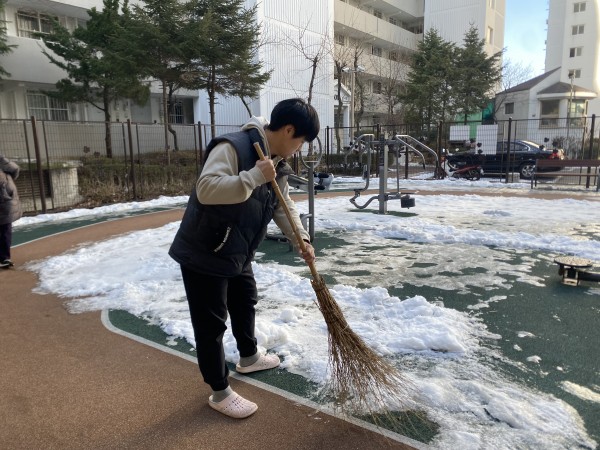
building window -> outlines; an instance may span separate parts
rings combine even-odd
[[[569,100],[568,109],[568,113],[569,121],[571,126],[584,126],[584,119],[587,113],[587,104],[586,100],[577,99]]]
[[[381,57],[383,52],[381,47],[372,46],[372,54],[376,56]]]
[[[581,69],[571,69],[570,71],[569,69],[568,76],[570,78],[581,78]]]
[[[569,52],[569,56],[572,58],[574,57],[578,57],[582,55],[582,47],[576,47],[574,48],[570,48]]]
[[[381,94],[382,92],[382,83],[378,81],[374,81],[372,85],[372,92],[375,94]]]
[[[504,108],[504,114],[508,115],[510,114],[514,114],[514,103],[512,102],[508,103],[505,103]]]
[[[574,3],[574,13],[583,12],[586,10],[586,2],[578,2]]]
[[[494,32],[493,28],[489,27],[487,28],[486,41],[486,42],[491,45],[495,44],[494,43]]]
[[[345,45],[345,36],[338,34],[335,35],[335,40],[336,44],[343,46]]]
[[[572,35],[579,35],[584,34],[584,25],[576,25],[572,26]]]
[[[389,54],[389,59],[393,61],[399,61],[399,52],[395,51],[390,51]]]
[[[39,120],[68,121],[69,119],[69,111],[67,103],[61,100],[50,97],[44,94],[33,92],[27,92],[27,101],[28,115],[34,117]]]
[[[17,13],[17,34],[21,37],[34,38],[34,33],[43,33],[47,34],[51,33],[53,29],[52,24],[52,18],[51,16],[34,11],[26,10],[19,10]],[[59,18],[54,17],[55,21]]]
[[[179,124],[184,124],[183,103],[178,100],[174,102],[173,107],[169,116],[169,119],[170,123]]]
[[[552,127],[557,126],[558,122],[559,112],[559,100],[545,100],[540,102],[541,104],[541,112],[540,116],[541,120],[541,127]]]
[[[383,18],[383,15],[381,11],[376,9],[373,10],[373,15],[378,18],[381,19]]]
[[[400,22],[397,18],[393,17],[389,17],[388,22],[389,20],[389,23],[396,26],[400,26]]]

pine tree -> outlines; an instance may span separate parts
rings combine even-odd
[[[178,149],[177,135],[170,122],[175,103],[175,92],[185,85],[184,75],[189,71],[189,59],[186,53],[186,49],[189,44],[185,37],[186,18],[184,5],[177,0],[143,0],[141,4],[133,8],[133,15],[127,26],[127,32],[123,37],[128,41],[133,43],[132,47],[136,51],[131,57],[135,61],[137,70],[150,79],[159,81],[162,89],[162,100],[163,122],[165,129],[165,150],[169,156],[168,133],[172,134],[174,141],[174,149]]]
[[[5,21],[0,21],[0,55],[11,53],[13,48],[17,45],[9,45],[7,41],[6,32]],[[0,64],[0,81],[5,77],[10,77],[10,73],[8,73]],[[0,0],[0,12],[3,11],[6,0]]]
[[[89,19],[85,27],[79,27],[71,33],[56,21],[53,22],[53,31],[49,34],[38,34],[48,49],[43,51],[52,63],[64,70],[69,77],[56,82],[56,90],[46,94],[70,102],[82,102],[89,103],[103,112],[105,121],[105,144],[107,157],[112,157],[111,129],[111,117],[110,106],[113,101],[124,98],[130,98],[139,103],[145,103],[149,94],[149,87],[141,81],[135,64],[129,56],[130,50],[118,37],[125,33],[124,21],[128,14],[127,0],[123,4],[123,15],[119,12],[120,0],[104,0],[102,12],[95,9],[88,10]]]
[[[464,117],[465,123],[470,114],[477,113],[487,106],[501,78],[502,73],[501,64],[502,52],[498,52],[489,57],[485,50],[485,40],[479,38],[477,27],[471,26],[465,35],[462,48],[458,50],[457,60],[458,68],[461,74],[459,81],[455,87],[457,111]]]
[[[431,124],[440,120],[444,120],[451,116],[454,109],[453,90],[456,83],[457,74],[455,69],[454,58],[457,51],[454,44],[443,40],[435,29],[430,29],[418,46],[417,52],[413,56],[412,65],[405,88],[405,93],[400,96],[407,110],[407,116],[409,120],[417,120],[424,124]]]
[[[262,63],[256,58],[260,42],[260,27],[256,20],[256,6],[248,9],[244,8],[244,0],[193,0],[189,2],[191,18],[187,35],[196,37],[193,47],[193,68],[190,74],[188,87],[206,90],[208,95],[212,136],[215,136],[215,106],[218,96],[227,97],[231,96],[250,97],[256,96],[260,88],[270,78],[270,72],[264,72]]]

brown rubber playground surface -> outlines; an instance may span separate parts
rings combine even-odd
[[[330,415],[307,403],[301,402],[236,378],[231,379],[232,388],[259,404],[258,412],[246,420],[230,419],[211,409],[207,403],[210,390],[202,381],[195,363],[111,331],[102,324],[100,312],[72,315],[63,307],[64,299],[51,295],[39,295],[33,291],[37,284],[37,275],[23,268],[27,262],[62,253],[83,243],[101,240],[134,230],[158,227],[181,218],[183,211],[179,209],[105,222],[55,235],[15,247],[13,251],[14,269],[0,271],[0,449],[234,449],[405,449],[425,446],[409,440],[391,438],[372,430]],[[561,198],[562,195],[539,193],[542,198]],[[599,200],[598,195],[591,194],[589,200]],[[440,192],[418,192],[426,195]]]
[[[211,409],[207,403],[210,390],[202,381],[195,363],[112,332],[102,324],[100,312],[72,315],[63,307],[64,299],[32,292],[37,283],[37,275],[24,269],[27,262],[62,253],[83,243],[100,240],[133,230],[158,227],[181,218],[183,210],[174,210],[101,223],[41,239],[13,248],[14,269],[0,271],[0,444],[1,449],[231,449],[407,449],[411,447],[377,433],[327,414],[312,407],[237,379],[231,379],[232,388],[258,404],[260,409],[250,418],[242,420],[231,419]]]

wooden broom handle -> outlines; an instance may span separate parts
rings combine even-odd
[[[271,184],[283,208],[298,243],[298,245],[304,254],[307,250],[306,244],[302,237],[287,205],[278,184],[277,184],[276,180],[272,180]],[[261,147],[259,142],[255,142],[254,145],[255,149],[261,160],[267,160],[267,159]],[[307,262],[314,279],[317,280],[320,278],[315,266],[313,262]]]

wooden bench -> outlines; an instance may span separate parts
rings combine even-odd
[[[588,159],[575,160],[545,159],[538,159],[531,179],[531,188],[537,185],[538,180],[542,178],[559,178],[567,177],[571,179],[575,177],[581,178],[577,184],[585,184],[587,189],[591,186],[595,186],[597,192],[600,188],[599,174],[600,168],[600,160]],[[576,169],[571,171],[563,169]]]

